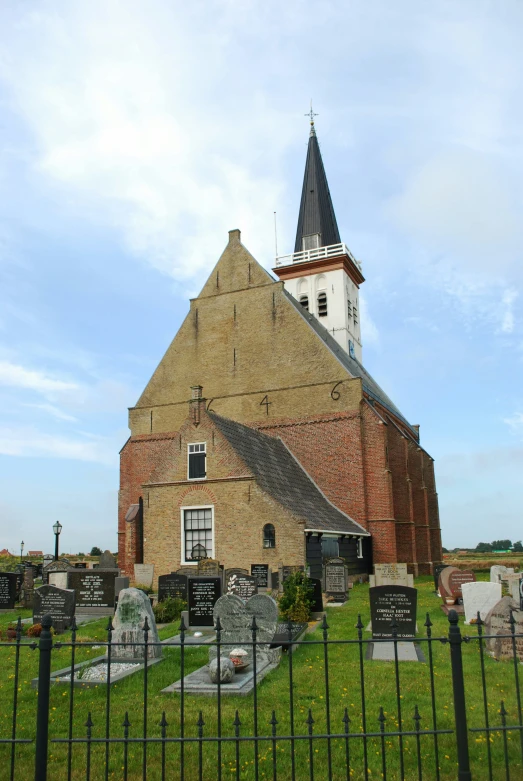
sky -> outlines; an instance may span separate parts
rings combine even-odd
[[[382,0],[286,0],[146,0],[4,0],[0,5],[0,548],[54,550],[53,522],[62,522],[61,552],[117,547],[118,452],[128,437],[127,408],[134,405],[226,244],[228,229],[241,228],[243,243],[268,270],[274,265],[274,211],[277,215],[279,254],[293,250],[309,127],[305,115],[313,99],[317,131],[342,239],[363,264],[362,319],[363,363],[411,423],[420,424],[422,445],[434,457],[444,547],[474,546],[481,541],[523,538],[523,331],[522,327],[523,85],[523,5],[517,0],[426,3]]]

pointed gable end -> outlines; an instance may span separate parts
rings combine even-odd
[[[229,231],[229,242],[197,298],[202,298],[266,285],[274,283],[274,279],[254,258],[241,242],[241,234],[239,229]]]

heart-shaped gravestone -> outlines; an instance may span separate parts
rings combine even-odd
[[[274,636],[278,620],[278,606],[273,598],[265,594],[255,594],[246,603],[236,595],[225,595],[219,598],[215,604],[213,612],[214,624],[219,617],[221,626],[220,645],[220,656],[228,658],[232,649],[241,648],[247,652],[246,662],[252,661],[253,653],[253,645],[252,621],[255,616],[257,626],[256,639],[256,650],[257,656],[268,654],[270,644]],[[215,658],[217,654],[217,645],[212,645],[209,649],[209,659]]]

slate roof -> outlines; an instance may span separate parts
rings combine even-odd
[[[306,529],[344,534],[368,535],[367,531],[347,515],[336,508],[322,493],[281,440],[261,433],[249,427],[209,412],[211,418],[239,456],[253,473],[260,488],[288,510],[306,520]]]
[[[386,409],[392,413],[404,423],[417,441],[419,436],[399,410],[358,360],[350,356],[337,342],[325,327],[314,316],[307,312],[301,304],[287,291],[283,288],[283,293],[299,313],[309,324],[339,361],[352,377],[360,377],[362,381],[364,391],[370,399],[378,402]]]
[[[320,233],[320,246],[327,246],[340,243],[341,241],[333,206],[314,125],[312,123],[308,146],[295,246],[295,252],[302,252],[302,236]]]

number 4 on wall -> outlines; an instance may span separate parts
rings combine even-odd
[[[269,412],[269,405],[273,403],[268,401],[268,395],[266,394],[260,403],[260,407],[261,406],[265,405],[266,409],[266,413],[268,416]]]

